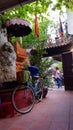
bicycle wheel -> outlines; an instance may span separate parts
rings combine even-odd
[[[37,84],[37,89],[36,94],[36,98],[38,101],[42,101],[43,97],[43,82],[41,81],[40,80]]]
[[[33,89],[29,86],[24,86],[26,85],[22,84],[20,85],[14,89],[13,93],[12,94],[12,103],[14,108],[18,113],[25,114],[31,111],[34,105],[35,101],[35,97]]]

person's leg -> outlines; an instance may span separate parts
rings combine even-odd
[[[58,78],[56,78],[56,82],[59,89],[62,85],[61,80]]]
[[[56,78],[55,81],[58,88],[59,88],[59,85],[58,78]]]
[[[57,84],[57,80],[54,76],[54,80],[56,86]]]
[[[57,81],[58,79],[58,88],[62,87],[62,82],[58,77]]]

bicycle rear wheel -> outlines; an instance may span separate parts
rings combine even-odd
[[[35,101],[35,97],[33,89],[29,86],[24,86],[26,85],[22,84],[20,85],[14,89],[13,93],[12,94],[12,103],[14,108],[17,112],[21,114],[25,114],[31,111],[34,105]]]
[[[40,80],[37,84],[37,89],[36,94],[36,98],[38,101],[42,101],[43,97],[43,82],[41,81]]]

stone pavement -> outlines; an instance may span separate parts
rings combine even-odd
[[[62,88],[63,89],[59,88],[61,89],[53,88],[55,89],[50,89],[47,96],[42,102],[35,104],[34,108],[33,109],[30,113],[23,115],[15,115],[15,117],[10,118],[0,119],[0,130],[73,130],[73,92],[71,91],[66,91]]]

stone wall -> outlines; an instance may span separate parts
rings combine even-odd
[[[6,29],[1,29],[0,27],[0,82],[4,82],[16,80],[16,54],[13,46],[9,41],[8,43],[7,37],[7,33]]]

